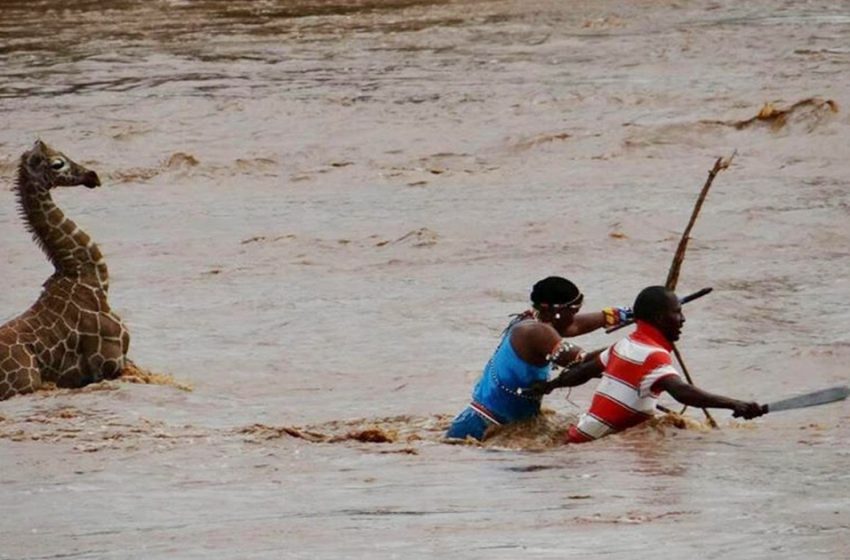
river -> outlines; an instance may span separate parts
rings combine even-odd
[[[762,402],[848,382],[850,266],[850,11],[844,3],[823,1],[499,1],[333,0],[197,1],[4,0],[0,20],[0,322],[12,318],[32,304],[51,269],[19,219],[12,185],[18,159],[37,137],[100,173],[103,188],[58,190],[55,201],[97,241],[110,267],[110,303],[131,329],[130,356],[139,367],[165,376],[160,384],[109,382],[74,391],[45,391],[0,402],[0,559],[417,558],[847,558],[850,551],[850,407],[845,403],[785,412],[743,423],[715,410],[720,429],[709,430],[700,411],[687,410],[684,424],[664,420],[583,447],[558,444],[563,429],[589,402],[594,383],[547,397],[545,420],[478,446],[445,444],[440,433],[463,406],[508,317],[526,308],[531,284],[550,273],[568,276],[585,292],[585,310],[630,303],[641,287],[662,283],[698,192],[717,158],[737,155],[718,176],[697,223],[679,281],[681,294],[712,286],[714,293],[689,305],[680,349],[697,384],[712,391]],[[613,343],[622,333],[573,339],[587,349]]]

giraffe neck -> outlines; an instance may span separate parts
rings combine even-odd
[[[84,284],[106,290],[108,289],[108,270],[101,252],[95,242],[69,218],[63,212],[55,203],[48,188],[33,188],[24,173],[19,173],[17,191],[21,213],[36,241],[55,268],[55,276],[71,277]]]

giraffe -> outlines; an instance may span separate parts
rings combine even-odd
[[[37,390],[43,382],[52,382],[61,387],[81,387],[89,383],[119,376],[127,361],[126,356],[129,345],[129,334],[121,320],[110,308],[107,301],[108,279],[107,266],[97,245],[52,201],[51,188],[83,185],[89,188],[101,186],[96,173],[83,167],[39,140],[20,159],[15,187],[21,215],[36,241],[56,270],[45,282],[38,300],[25,312],[0,327],[0,400]]]

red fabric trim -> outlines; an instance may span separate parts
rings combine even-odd
[[[499,420],[497,415],[496,415],[486,407],[475,401],[472,401],[469,406],[476,412],[483,417],[488,421],[497,425],[501,426],[502,424]]]
[[[617,431],[633,426],[647,419],[648,415],[630,408],[604,394],[598,393],[594,395],[590,406],[589,413],[600,421]]]
[[[594,440],[590,436],[579,430],[576,425],[570,425],[568,428],[565,439],[566,439],[566,443],[585,443]]]

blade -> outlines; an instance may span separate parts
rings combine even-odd
[[[680,298],[680,304],[684,304],[694,300],[702,297],[712,292],[714,288],[710,287],[702,289],[698,291]]]
[[[767,406],[769,412],[773,412],[825,404],[846,399],[850,393],[850,389],[846,386],[838,386],[770,403]]]

